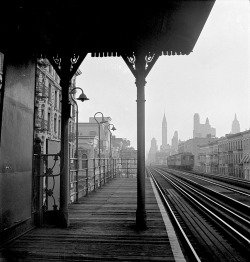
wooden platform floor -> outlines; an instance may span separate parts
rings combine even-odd
[[[148,178],[146,180],[146,204],[148,229],[144,231],[137,231],[135,227],[135,222],[137,199],[136,193],[137,189],[136,184],[136,178],[117,178],[101,188],[87,197],[80,198],[80,204],[72,204],[70,207],[70,227],[66,229],[47,227],[35,229],[6,246],[1,252],[0,257],[0,261],[108,261],[175,261],[172,251],[167,233],[151,184]]]

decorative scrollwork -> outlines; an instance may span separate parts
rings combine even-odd
[[[145,62],[146,60],[145,69],[147,70],[148,67],[151,62],[153,61],[155,54],[151,54],[149,51],[148,55],[145,56]]]
[[[136,57],[134,53],[134,51],[132,54],[127,56],[127,58],[130,64],[132,64],[134,70],[136,70],[135,61],[136,61]]]
[[[57,53],[56,57],[52,56],[54,57],[52,57],[54,62],[58,67],[58,69],[61,69],[61,59]]]
[[[70,71],[72,71],[74,67],[78,61],[80,56],[75,54],[72,55],[74,56],[70,59],[71,65]]]
[[[53,200],[53,210],[57,210],[57,207],[55,198],[53,194],[54,192],[56,180],[55,179],[56,176],[60,176],[60,172],[59,174],[54,174],[53,171],[57,162],[58,161],[60,156],[59,153],[57,154],[47,154],[42,155],[45,168],[46,171],[44,172],[42,176],[45,177],[45,182],[44,187],[45,185],[44,191],[46,194],[44,201],[43,207],[44,211],[47,211],[48,209],[48,197],[51,197]],[[48,158],[49,157],[53,157],[54,162],[50,168],[48,165],[49,163]],[[52,183],[49,183],[49,179],[52,179]],[[51,188],[48,187],[50,186]]]
[[[77,57],[76,54],[73,54],[73,57],[71,59],[71,63],[72,65],[76,64],[80,56],[78,55]]]

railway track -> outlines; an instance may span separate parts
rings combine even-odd
[[[216,202],[220,201],[223,205],[227,205],[229,209],[233,210],[234,212],[247,219],[250,220],[250,190],[240,188],[239,186],[235,186],[229,185],[224,182],[218,182],[211,179],[205,178],[188,172],[172,170],[170,171],[167,169],[161,169],[162,171],[167,172],[182,180],[191,185],[209,197],[214,199]],[[248,226],[250,227],[250,223]]]
[[[169,213],[179,235],[185,251],[190,261],[249,261],[250,249],[249,215],[242,210],[239,212],[234,212],[238,204],[234,204],[232,210],[229,203],[223,204],[223,200],[216,201],[215,193],[207,192],[199,187],[198,183],[193,181],[188,183],[182,179],[175,175],[171,174],[164,170],[156,168],[148,168],[147,171],[151,176],[157,187],[168,212]]]
[[[202,176],[205,177],[215,180],[223,182],[225,182],[234,186],[239,186],[242,190],[243,188],[249,190],[250,190],[250,181],[244,180],[246,179],[238,178],[226,175],[209,174],[196,171],[189,171],[189,173],[191,173],[200,177]]]

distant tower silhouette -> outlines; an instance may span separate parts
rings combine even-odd
[[[198,113],[195,113],[194,116],[194,126],[193,133],[193,137],[199,137],[200,135],[199,136],[200,132],[199,128],[200,126],[200,117]]]
[[[165,112],[164,115],[162,123],[162,147],[161,147],[163,150],[167,148],[167,123],[165,115]]]
[[[148,159],[150,163],[154,163],[156,159],[156,153],[158,149],[157,142],[155,138],[152,138],[151,143],[151,145],[148,156]]]
[[[174,135],[172,139],[172,150],[176,152],[177,154],[178,148],[178,132],[176,131],[175,130]]]
[[[206,121],[206,123],[204,124],[209,125],[209,120],[207,116]]]
[[[232,123],[232,127],[231,132],[233,134],[241,132],[240,131],[240,125],[238,119],[237,121],[237,117],[235,113],[235,117]]]
[[[212,127],[211,126],[207,117],[206,120],[205,124],[200,124],[200,119],[199,114],[195,113],[194,116],[194,125],[193,134],[193,138],[198,137],[204,137],[204,138],[208,136],[209,135],[213,137],[217,136],[216,135],[216,129]]]

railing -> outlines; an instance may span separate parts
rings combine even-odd
[[[76,158],[70,158],[70,196],[71,202],[78,202],[78,199],[83,196],[87,196],[91,192],[96,190],[104,185],[111,180],[117,177],[135,177],[137,172],[137,159],[127,159],[105,158],[101,159],[97,158],[92,159],[80,158],[78,159],[78,163]]]
[[[117,177],[136,177],[137,169],[137,159],[124,159],[110,158],[100,159],[96,158],[94,159],[78,158],[78,162],[76,158],[71,158],[70,160],[69,175],[70,173],[69,182],[69,191],[70,203],[77,202],[80,197],[86,196],[91,192],[96,190]],[[60,192],[60,154],[34,154],[34,161],[33,184],[33,203],[32,207],[33,212],[37,218],[38,224],[40,224],[50,215],[50,211],[56,213],[59,209],[60,201],[59,202]]]
[[[41,225],[46,217],[47,214],[51,211],[58,211],[59,204],[60,182],[60,154],[35,154],[34,157],[33,185],[33,193],[32,210],[35,217],[37,225]]]
[[[136,177],[137,173],[137,159],[134,158],[128,159],[121,158],[119,164],[120,164],[119,168],[119,172],[120,176],[132,177]]]

